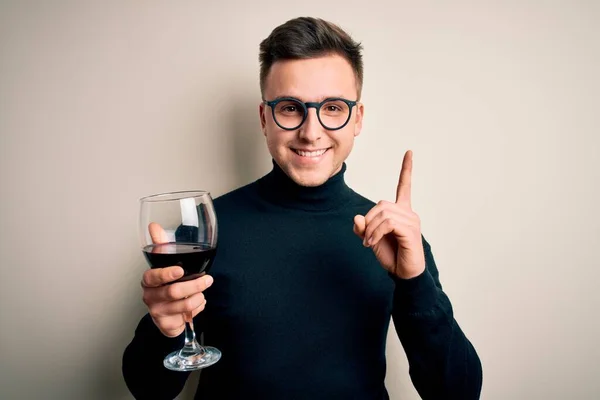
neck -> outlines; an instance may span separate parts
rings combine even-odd
[[[324,211],[338,208],[343,206],[350,197],[352,190],[345,184],[344,176],[346,169],[346,163],[343,164],[341,170],[336,173],[320,186],[312,187],[301,186],[295,182],[273,161],[273,168],[271,172],[259,180],[259,188],[261,196],[270,202],[288,208],[292,208],[310,211]]]

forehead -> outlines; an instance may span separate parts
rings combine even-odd
[[[279,61],[273,64],[265,82],[265,99],[270,100],[277,97],[290,96],[298,98],[304,101],[319,101],[327,97],[343,97],[356,101],[357,91],[356,78],[350,63],[342,57],[337,55],[329,55],[321,57],[308,59]]]

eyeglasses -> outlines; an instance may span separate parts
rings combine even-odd
[[[285,97],[270,101],[263,100],[264,104],[271,107],[273,118],[277,125],[284,130],[294,130],[299,128],[305,121],[308,115],[308,108],[315,108],[319,122],[326,130],[338,130],[346,126],[350,119],[352,109],[358,102],[340,98],[328,98],[319,103],[315,102],[303,102],[298,99],[291,97]]]

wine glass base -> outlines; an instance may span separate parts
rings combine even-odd
[[[164,360],[163,363],[167,369],[175,371],[193,371],[205,368],[214,364],[221,358],[221,351],[213,347],[207,346],[203,347],[204,351],[202,354],[182,357],[179,350],[169,354]]]

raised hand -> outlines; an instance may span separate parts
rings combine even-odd
[[[363,245],[371,248],[381,265],[392,274],[403,279],[409,279],[419,275],[425,270],[425,261],[421,233],[420,219],[417,214],[413,212],[411,204],[411,186],[413,153],[409,150],[405,154],[397,188],[396,202],[381,201],[364,216],[358,215],[354,217],[354,231],[363,241]]]
[[[210,275],[205,275],[193,280],[175,283],[168,285],[167,284],[182,277],[184,273],[183,269],[177,265],[172,267],[150,269],[145,271],[142,279],[143,299],[156,326],[166,337],[177,337],[184,331],[187,318],[188,322],[205,308],[206,300],[202,292],[212,285],[213,279]],[[158,224],[152,222],[149,226],[149,232],[153,243],[157,244],[169,242],[164,229]]]

